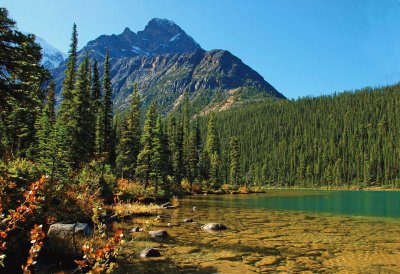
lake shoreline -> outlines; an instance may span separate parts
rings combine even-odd
[[[394,188],[372,187],[361,188],[351,187],[337,187],[329,188],[323,187],[319,188],[297,187],[264,187],[263,190],[255,191],[242,192],[236,191],[227,191],[220,189],[214,191],[212,190],[203,191],[202,193],[187,193],[183,196],[202,195],[233,195],[246,194],[244,195],[251,194],[258,194],[267,193],[271,190],[275,191],[276,190],[283,190],[281,191],[290,190],[298,190],[309,191],[313,190],[314,191],[318,190],[323,191],[385,191],[389,192],[394,191],[400,191],[400,188]]]

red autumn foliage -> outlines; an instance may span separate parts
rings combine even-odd
[[[43,245],[43,240],[45,236],[45,234],[42,229],[42,225],[39,225],[35,224],[31,231],[31,233],[30,237],[32,245],[29,251],[29,256],[27,260],[26,266],[22,266],[23,273],[26,274],[30,274],[32,273],[30,269],[36,262],[35,260],[39,255],[39,253]]]
[[[86,270],[90,273],[103,273],[113,267],[112,261],[113,262],[117,254],[117,247],[121,244],[123,236],[122,230],[118,230],[113,237],[108,239],[106,243],[102,246],[96,248],[93,243],[87,242],[82,246],[82,250],[84,253],[83,260],[79,260],[75,261],[77,263],[80,270]]]
[[[22,223],[26,222],[28,218],[32,216],[35,209],[40,206],[40,205],[44,198],[38,193],[42,191],[45,183],[45,178],[43,175],[39,180],[29,185],[28,190],[23,193],[24,201],[14,210],[10,210],[9,215],[5,216],[2,213],[2,219],[0,223],[0,264],[3,265],[3,261],[5,257],[5,253],[7,246],[6,239],[9,232],[17,228]],[[33,244],[31,248],[30,255],[28,259],[27,264],[23,269],[25,273],[30,273],[28,268],[32,265],[40,250],[44,236],[41,226],[35,225],[31,232],[31,241]],[[3,210],[4,197],[8,196],[2,190],[0,194],[0,210]],[[11,189],[16,187],[16,185],[12,183],[8,183],[7,186]]]

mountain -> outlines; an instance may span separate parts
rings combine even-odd
[[[195,42],[193,38],[189,36],[177,25],[173,22],[165,19],[152,19],[147,25],[144,30],[136,33],[127,28],[119,35],[103,35],[88,43],[81,52],[89,52],[91,56],[97,59],[104,59],[106,50],[108,48],[110,57],[119,58],[123,57],[146,56],[157,55],[169,53],[182,53],[194,51],[201,48],[200,45]]]
[[[61,63],[68,57],[65,53],[51,45],[44,39],[40,37],[35,35],[35,42],[40,45],[41,49],[42,57],[41,63],[46,69],[51,70],[55,69],[56,68],[61,65]],[[22,31],[22,33],[26,35],[27,35],[32,33],[28,32]]]
[[[285,98],[259,74],[244,63],[237,57],[225,50],[204,51],[200,45],[174,22],[164,19],[152,19],[143,30],[136,33],[127,28],[119,35],[102,35],[89,43],[79,51],[78,62],[82,61],[87,51],[91,58],[99,61],[101,72],[106,50],[109,52],[113,95],[113,99],[118,108],[124,108],[128,105],[133,84],[137,82],[144,106],[155,100],[163,113],[167,113],[179,105],[185,91],[189,94],[191,103],[196,112],[203,112],[227,109],[232,105],[244,100],[254,100],[262,98]],[[60,66],[51,71],[57,85],[57,93],[60,94],[66,64],[65,60]]]
[[[55,69],[57,67],[67,58],[67,55],[53,46],[47,43],[43,38],[39,37],[36,36],[35,41],[37,43],[41,46],[42,50],[41,49],[42,55],[42,60],[41,62],[44,67],[49,70]]]

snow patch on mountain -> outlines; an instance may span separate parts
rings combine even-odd
[[[66,54],[60,50],[51,45],[41,37],[35,36],[35,42],[40,45],[41,49],[42,57],[41,63],[45,68],[50,70],[55,68],[59,66],[61,62],[62,62],[67,58],[67,54]],[[25,34],[31,34],[27,32],[26,32],[22,32]]]

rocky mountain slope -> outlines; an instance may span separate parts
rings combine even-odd
[[[177,25],[171,21],[164,19],[152,19],[144,29],[136,33],[127,28],[120,35],[103,35],[88,43],[78,54],[81,61],[87,51],[91,58],[98,60],[101,67],[104,61],[106,49],[109,50],[113,96],[114,101],[118,108],[125,108],[128,104],[133,84],[137,82],[144,106],[153,101],[157,101],[162,112],[166,113],[178,106],[185,91],[190,95],[190,100],[196,112],[211,110],[224,110],[239,101],[268,97],[273,98],[285,98],[260,75],[228,51],[222,50],[204,51],[197,42]],[[66,62],[51,72],[57,84],[57,90],[59,95],[63,79]]]

